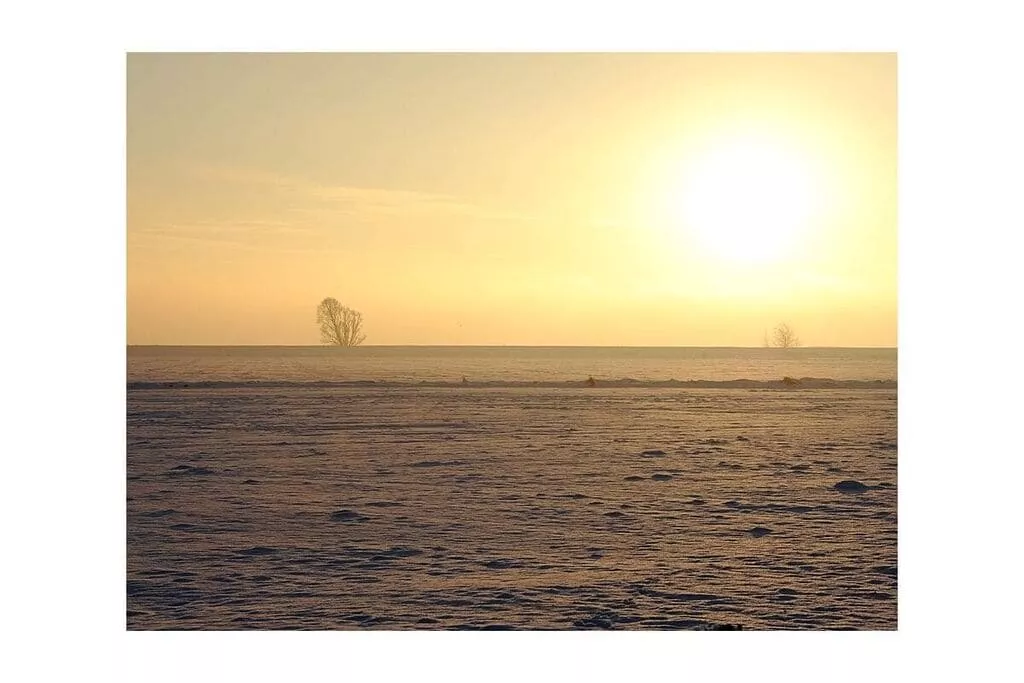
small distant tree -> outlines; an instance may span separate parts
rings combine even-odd
[[[323,344],[347,347],[359,345],[365,340],[365,336],[362,332],[362,314],[341,304],[334,297],[329,297],[322,300],[317,309],[317,322],[320,328],[321,341]]]
[[[790,348],[797,347],[802,344],[791,327],[786,323],[780,323],[773,331],[771,338],[765,337],[765,346],[769,346],[779,348]]]

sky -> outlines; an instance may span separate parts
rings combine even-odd
[[[131,53],[127,59],[127,338],[129,344],[319,344],[316,305],[328,295],[363,313],[367,344],[758,346],[777,323],[787,322],[807,346],[895,346],[897,333],[896,64],[895,54],[823,54],[694,53],[610,54]]]

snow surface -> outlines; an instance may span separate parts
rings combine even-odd
[[[129,629],[585,629],[693,629],[895,629],[897,625],[897,389],[604,387],[290,386],[129,388],[127,408],[127,624]],[[834,487],[845,480],[870,487],[851,493]]]

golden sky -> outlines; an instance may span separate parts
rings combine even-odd
[[[131,54],[127,66],[127,336],[129,344],[318,344],[315,308],[328,295],[364,313],[366,344],[482,344],[759,346],[765,330],[786,320],[809,346],[896,346],[897,315],[896,56],[888,54]]]

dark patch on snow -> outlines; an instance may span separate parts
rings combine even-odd
[[[867,491],[873,487],[871,487],[855,480],[845,480],[837,483],[832,487],[839,492],[848,493],[862,493]]]
[[[238,555],[249,556],[262,556],[274,554],[279,552],[279,549],[271,547],[261,546],[255,546],[247,549],[236,551]]]
[[[331,513],[329,518],[333,521],[346,522],[362,522],[367,521],[368,518],[353,510],[343,509]]]
[[[373,555],[369,558],[370,562],[379,562],[415,556],[423,554],[423,551],[415,548],[399,546],[400,547],[394,547],[384,552]]]
[[[162,509],[148,512],[140,513],[140,516],[155,518],[158,518],[176,514],[178,514],[178,511],[171,509]]]
[[[507,559],[495,559],[482,563],[484,566],[490,569],[504,569],[521,567],[522,563],[515,560]]]
[[[613,623],[612,619],[606,616],[597,615],[587,618],[579,619],[573,622],[573,627],[580,629],[610,629],[613,627]]]
[[[178,465],[170,469],[170,474],[199,475],[208,475],[213,473],[213,470],[209,468],[197,466],[183,465]]]

